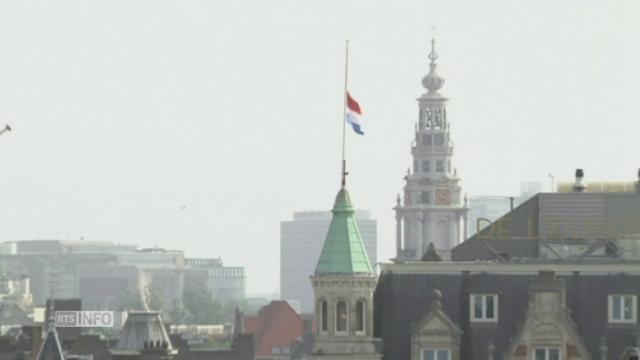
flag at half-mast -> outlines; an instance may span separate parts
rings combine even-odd
[[[364,133],[360,119],[362,112],[359,103],[351,97],[351,95],[347,92],[346,97],[347,95],[347,100],[346,119],[347,123],[349,123],[355,132],[360,135],[364,135]]]

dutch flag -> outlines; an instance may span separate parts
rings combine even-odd
[[[352,127],[355,132],[360,135],[365,135],[362,129],[362,125],[360,121],[360,117],[362,114],[360,107],[357,101],[356,102],[347,91],[346,97],[347,95],[347,103],[346,120]]]

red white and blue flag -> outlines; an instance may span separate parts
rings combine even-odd
[[[346,119],[347,123],[349,123],[355,132],[360,135],[364,135],[364,133],[360,119],[360,117],[362,114],[359,103],[351,97],[351,96],[347,91],[347,100]]]

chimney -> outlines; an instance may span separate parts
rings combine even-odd
[[[583,169],[576,169],[575,176],[575,182],[573,186],[573,192],[577,192],[577,193],[585,191],[586,187],[582,181],[584,176],[584,172]]]

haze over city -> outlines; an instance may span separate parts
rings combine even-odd
[[[637,96],[640,92],[640,24],[640,6],[631,0],[615,2],[556,1],[414,2],[208,1],[171,2],[165,1],[104,2],[64,1],[0,2],[0,125],[10,124],[15,131],[0,136],[0,229],[0,241],[39,239],[88,239],[184,250],[190,256],[222,257],[226,264],[247,266],[248,294],[278,292],[279,222],[291,218],[293,210],[329,210],[339,187],[342,95],[345,38],[351,41],[349,89],[363,108],[364,137],[347,134],[348,186],[357,208],[370,209],[378,222],[379,262],[395,256],[393,205],[411,161],[410,146],[418,111],[415,99],[424,92],[419,80],[427,73],[430,39],[435,36],[440,74],[446,80],[441,92],[451,99],[447,109],[456,151],[454,162],[468,195],[516,195],[522,182],[539,180],[548,191],[550,174],[570,182],[576,167],[584,168],[586,180],[634,181],[640,153]]]

